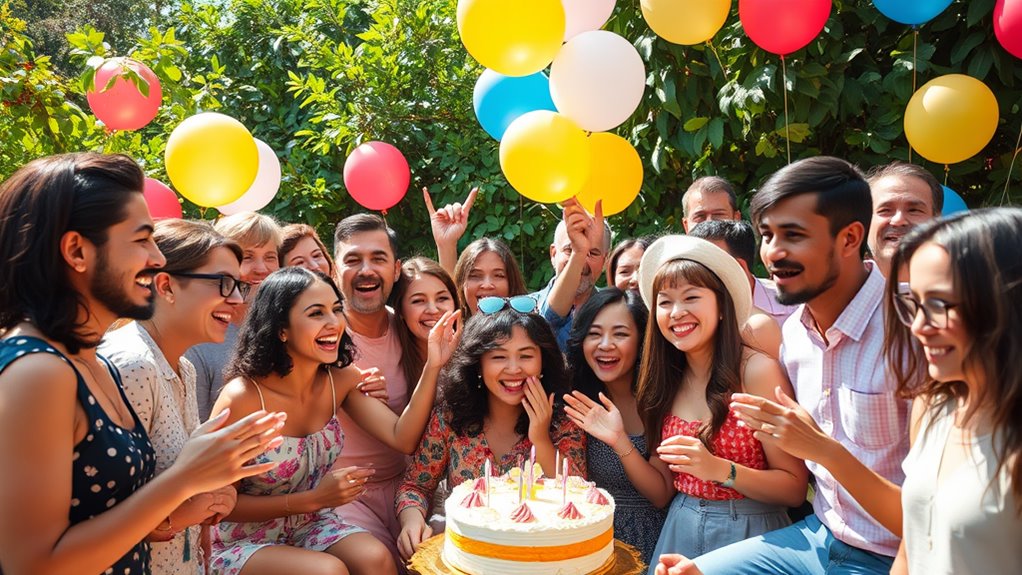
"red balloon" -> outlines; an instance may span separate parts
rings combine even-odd
[[[993,13],[994,29],[996,37],[1004,49],[1016,57],[1022,58],[1022,0],[997,0]]]
[[[140,62],[125,58],[109,58],[95,72],[95,87],[87,93],[88,103],[94,115],[112,130],[137,130],[148,124],[156,115],[162,100],[162,90],[159,80],[152,70]],[[122,76],[118,78],[110,89],[103,91],[111,78],[124,72],[124,67],[130,68],[148,82],[148,96],[143,96],[139,89],[129,80]]]
[[[177,195],[167,186],[161,182],[155,179],[147,177],[145,181],[143,193],[146,202],[151,216],[154,220],[175,218],[179,219],[183,217],[182,207]]]
[[[765,50],[782,56],[803,48],[821,33],[832,9],[832,0],[739,0],[739,12],[740,20],[747,35],[754,43]]]
[[[384,142],[372,141],[358,146],[347,158],[343,171],[344,184],[352,198],[361,205],[371,210],[386,210],[397,204],[406,194],[410,181],[410,171],[408,163],[402,153],[394,146]]]

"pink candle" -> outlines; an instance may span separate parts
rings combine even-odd
[[[490,479],[492,471],[492,466],[491,461],[488,457],[484,464],[484,480],[486,495],[485,500],[485,504],[488,508],[490,505]]]
[[[563,461],[563,472],[562,495],[562,505],[565,505],[567,502],[567,483],[569,468],[569,460],[566,456]]]
[[[555,486],[558,482],[560,471],[560,455],[558,449],[555,453],[555,469],[554,467],[555,475]]]
[[[523,480],[525,472],[524,467],[519,470],[520,472],[518,482],[519,503],[523,502]]]

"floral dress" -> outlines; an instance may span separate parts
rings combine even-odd
[[[416,507],[426,516],[438,485],[446,477],[450,490],[461,483],[481,476],[486,458],[493,460],[493,474],[503,474],[518,465],[519,457],[526,458],[530,456],[532,444],[527,436],[520,439],[508,453],[496,460],[486,441],[485,436],[481,429],[473,433],[458,436],[450,426],[450,413],[435,407],[420,444],[413,456],[398,492],[395,504],[398,515],[408,507]],[[556,449],[570,461],[570,474],[587,476],[586,457],[586,434],[561,414],[554,418],[551,439]]]
[[[222,522],[216,530],[213,543],[211,568],[212,574],[237,575],[251,556],[264,547],[274,545],[288,545],[316,551],[323,551],[349,535],[366,531],[358,527],[347,524],[331,507],[312,513],[301,513],[260,522]],[[302,437],[284,437],[282,445],[255,458],[255,463],[274,462],[278,465],[266,473],[243,479],[238,488],[239,495],[281,495],[313,490],[340,454],[344,443],[344,434],[336,414],[316,433]],[[262,406],[266,410],[261,391],[256,383]],[[331,376],[330,389],[335,393]],[[335,395],[333,406],[337,405]]]

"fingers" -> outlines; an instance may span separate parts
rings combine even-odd
[[[432,202],[431,196],[429,192],[427,187],[423,187],[423,194],[425,203],[429,214],[431,218],[436,215],[436,211]]]
[[[474,187],[470,192],[466,200],[463,208],[463,212],[466,219],[467,220],[468,215],[476,199],[479,189],[478,187]]]
[[[603,229],[604,219],[603,212],[603,208],[602,204],[603,200],[601,199],[596,202],[595,207],[594,222],[597,228],[596,232],[602,235]]]
[[[780,415],[784,414],[786,409],[780,405],[765,398],[759,396],[741,393],[732,394],[731,403],[731,407],[736,408],[754,408],[773,415]]]
[[[600,392],[598,396],[601,402],[608,411],[612,411],[616,409],[616,407],[611,400],[607,397],[601,392]]]
[[[581,413],[569,405],[564,408],[565,413],[579,428],[585,429],[584,422],[585,416]]]
[[[591,404],[587,404],[583,401],[574,395],[580,393],[576,391],[570,395],[566,393],[563,397],[566,404],[565,410],[571,409],[583,417],[594,407]]]
[[[191,436],[194,436],[212,432],[221,428],[228,419],[230,412],[230,408],[225,408],[225,409],[197,427]],[[266,413],[264,410],[262,413]]]
[[[688,447],[701,444],[701,441],[695,437],[683,435],[674,435],[661,442],[660,446],[675,446]]]
[[[268,413],[265,411],[259,410],[224,428],[221,431],[225,436],[242,441],[254,436],[257,436],[273,428],[280,429],[286,420],[287,414],[283,412],[278,412]]]
[[[791,397],[782,390],[780,386],[776,386],[774,392],[779,404],[784,407],[791,409],[795,409],[801,406]]]

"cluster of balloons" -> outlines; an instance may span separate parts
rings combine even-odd
[[[474,110],[482,128],[500,143],[500,165],[510,184],[525,197],[545,204],[563,201],[577,195],[590,210],[602,199],[606,216],[624,210],[638,195],[642,181],[642,165],[637,152],[628,141],[609,132],[627,120],[641,103],[646,83],[646,69],[638,52],[628,40],[611,32],[600,30],[613,11],[617,0],[459,0],[457,13],[459,34],[468,52],[487,68],[479,77],[473,95]]]

